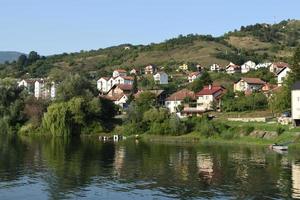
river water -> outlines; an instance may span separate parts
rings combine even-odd
[[[7,136],[0,136],[0,200],[13,199],[31,200],[50,199],[152,199],[287,199],[300,198],[300,153],[295,150],[283,155],[271,151],[264,147],[256,146],[180,144],[147,143],[139,141],[127,141],[116,143],[103,143],[94,139],[71,140],[39,138],[23,138]]]

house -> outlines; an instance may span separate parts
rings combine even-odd
[[[202,73],[201,75],[201,72],[193,72],[188,75],[188,79],[189,83],[190,83],[197,79],[197,78],[201,77]]]
[[[108,83],[110,78],[108,77],[101,77],[101,78],[97,80],[97,89],[102,92],[104,93],[108,92],[110,88],[108,87]]]
[[[284,68],[287,67],[289,67],[289,64],[284,62],[274,62],[276,63],[272,63],[270,66],[269,71],[275,74],[276,74]]]
[[[127,71],[123,69],[117,69],[113,71],[113,77],[123,76],[127,76]]]
[[[272,96],[275,91],[276,93],[276,91],[279,87],[278,88],[277,84],[273,84],[267,83],[262,87],[261,91],[265,94],[266,97],[270,97]]]
[[[139,74],[139,70],[134,68],[130,71],[131,76],[132,75],[138,75]]]
[[[38,79],[24,79],[20,81],[18,81],[17,85],[18,83],[18,87],[24,87],[28,92],[30,94],[34,93],[34,87],[35,81]]]
[[[241,70],[240,66],[235,64],[231,62],[230,61],[229,65],[227,65],[225,69],[227,71],[225,72],[229,74],[240,73],[241,71]]]
[[[160,84],[168,84],[168,75],[164,72],[158,72],[154,75],[153,76],[155,83]]]
[[[128,84],[116,84],[108,91],[107,95],[100,95],[103,97],[109,99],[114,102],[114,103],[122,108],[125,108],[127,105],[128,96],[129,96],[132,90],[132,85]]]
[[[107,82],[107,86],[106,91],[108,92],[114,85],[119,84],[125,84],[132,85],[134,80],[134,78],[130,76],[119,76],[117,77],[111,77]]]
[[[278,86],[282,86],[282,85],[284,81],[287,77],[289,73],[291,70],[289,67],[286,67],[282,68],[279,72],[278,70],[277,77],[277,82]]]
[[[183,71],[187,71],[188,69],[188,65],[187,64],[183,64],[179,66],[178,69]]]
[[[298,126],[300,125],[300,81],[297,81],[292,87],[291,102],[292,106],[291,110],[292,118],[294,122],[295,125]]]
[[[157,72],[157,70],[156,66],[152,65],[149,65],[145,67],[145,74],[153,74]]]
[[[250,78],[242,77],[240,80],[234,83],[234,92],[251,92],[261,90],[262,88],[262,87],[267,83],[262,80],[258,78]]]
[[[34,86],[34,94],[35,98],[39,99],[40,98],[45,99],[49,98],[54,99],[56,96],[56,85],[53,81],[49,83],[46,79],[39,79],[35,81]]]
[[[252,61],[248,61],[244,63],[241,67],[241,73],[247,73],[251,70],[254,70],[256,66],[256,63]]]
[[[34,94],[35,98],[39,99],[40,98],[44,98],[45,96],[45,83],[44,79],[38,79],[40,80],[36,80],[34,86]]]
[[[192,99],[190,100],[195,100],[195,94],[194,92],[187,89],[183,89],[174,93],[165,100],[165,107],[169,109],[170,113],[175,113],[179,112],[179,110],[178,106],[182,105],[183,101],[188,98]]]
[[[255,70],[262,68],[268,68],[273,64],[269,62],[264,62],[266,63],[260,63],[255,66]]]
[[[209,85],[208,86],[204,86],[204,87],[200,92],[196,93],[197,103],[197,110],[202,111],[214,110],[214,105],[216,105],[216,109],[220,108],[221,98],[225,91],[225,88],[221,86],[217,86]]]
[[[221,66],[217,64],[214,64],[210,66],[210,71],[214,71],[217,72],[221,71]]]

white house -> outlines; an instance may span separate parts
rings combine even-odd
[[[132,85],[134,80],[133,77],[129,76],[119,76],[114,79],[114,84],[125,84]]]
[[[231,62],[230,61],[229,65],[227,65],[225,69],[227,71],[225,72],[229,74],[240,73],[241,71],[241,70],[240,66],[235,64]]]
[[[276,74],[284,68],[287,67],[289,67],[289,64],[284,62],[275,62],[277,63],[273,63],[271,64],[269,69],[270,71],[271,72],[275,74]]]
[[[110,78],[108,77],[101,77],[101,78],[97,80],[97,89],[100,91],[105,93],[109,91],[110,87],[109,89],[108,84]]]
[[[216,71],[217,72],[221,70],[221,69],[220,65],[216,64],[214,64],[210,66],[210,71]]]
[[[285,67],[281,69],[277,74],[277,82],[278,86],[282,86],[282,85],[284,81],[287,77],[289,73],[291,70],[289,67]]]
[[[212,110],[213,108],[213,106],[214,102],[217,106],[217,108],[220,107],[220,100],[222,95],[225,90],[222,86],[217,86],[207,85],[209,86],[204,86],[204,87],[200,92],[196,93],[197,103],[197,110],[202,111]]]
[[[113,71],[113,77],[124,76],[128,75],[127,74],[127,71],[123,69],[117,69]]]
[[[298,81],[293,85],[292,90],[292,95],[291,99],[292,109],[291,108],[292,114],[292,118],[294,121],[295,125],[299,126],[300,124],[300,81]]]
[[[195,100],[195,93],[187,89],[183,89],[181,90],[176,92],[172,94],[172,95],[165,99],[165,107],[169,109],[170,113],[177,113],[179,111],[178,106],[180,106],[185,98],[189,98],[193,100]]]
[[[178,69],[183,71],[187,71],[188,69],[188,65],[187,64],[183,64],[179,66]]]
[[[145,67],[145,74],[152,74],[156,73],[157,69],[156,66],[152,65],[149,65]]]
[[[156,73],[154,76],[153,74],[154,81],[158,84],[168,84],[168,75],[164,72],[160,72]]]
[[[18,87],[22,87],[26,88],[26,89],[28,92],[30,94],[34,92],[34,84],[36,80],[37,79],[24,79],[20,81],[18,81],[17,85],[18,83]]]
[[[201,72],[193,72],[189,74],[188,79],[189,83],[193,82],[195,80],[200,77],[201,77],[202,73],[201,75]]]
[[[50,95],[51,99],[55,99],[56,95],[56,83],[54,82],[51,83],[50,91]]]
[[[45,97],[45,83],[44,79],[38,79],[40,80],[36,80],[34,86],[34,95],[36,99],[37,97],[37,99]]]
[[[268,68],[273,64],[269,62],[264,62],[266,63],[260,63],[255,66],[255,70],[262,68]]]
[[[248,61],[244,63],[241,67],[241,73],[247,73],[251,70],[254,70],[256,66],[256,63],[252,61]]]
[[[242,77],[240,80],[234,83],[234,92],[250,92],[257,91],[261,89],[265,86],[266,82],[258,78],[250,78]]]
[[[132,75],[138,75],[139,74],[139,70],[134,68],[130,71],[131,76]]]

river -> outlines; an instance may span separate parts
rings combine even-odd
[[[31,200],[50,199],[139,199],[285,199],[300,198],[300,155],[296,150],[284,155],[278,154],[260,146],[253,146],[189,144],[172,144],[150,143],[130,140],[117,143],[103,143],[94,139],[68,140],[58,139],[15,137],[1,135],[0,140],[0,200],[13,199]]]

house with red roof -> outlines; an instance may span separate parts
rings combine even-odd
[[[229,65],[227,65],[225,69],[226,71],[226,73],[231,74],[237,73],[241,73],[241,67],[240,66],[235,64],[231,62],[230,61]]]
[[[261,90],[263,86],[267,83],[259,78],[253,78],[243,77],[238,80],[238,81],[234,83],[234,92],[245,92],[249,93],[250,92],[257,91]]]
[[[113,71],[113,77],[123,76],[127,76],[127,71],[123,69],[117,69]]]
[[[129,96],[132,90],[132,85],[128,84],[116,84],[108,91],[107,95],[102,95],[102,97],[109,99],[115,103],[117,105],[118,105],[123,108],[125,107]]]
[[[214,103],[217,107],[217,108],[221,108],[220,107],[221,98],[225,92],[226,91],[224,87],[220,86],[212,85],[206,85],[208,86],[204,86],[202,90],[195,94],[197,99],[197,110],[202,111],[212,110],[214,109],[213,107]]]
[[[197,79],[197,78],[201,77],[202,73],[201,75],[201,72],[193,72],[188,75],[188,79],[189,83],[190,83]]]
[[[181,90],[176,92],[172,94],[172,95],[165,99],[165,106],[169,109],[170,113],[175,113],[179,112],[178,106],[182,105],[184,100],[189,98],[191,100],[195,100],[196,98],[195,94],[194,92],[187,89],[183,89]]]
[[[284,68],[287,67],[289,67],[289,64],[284,62],[275,62],[271,64],[269,68],[269,71],[275,74],[276,74]]]

